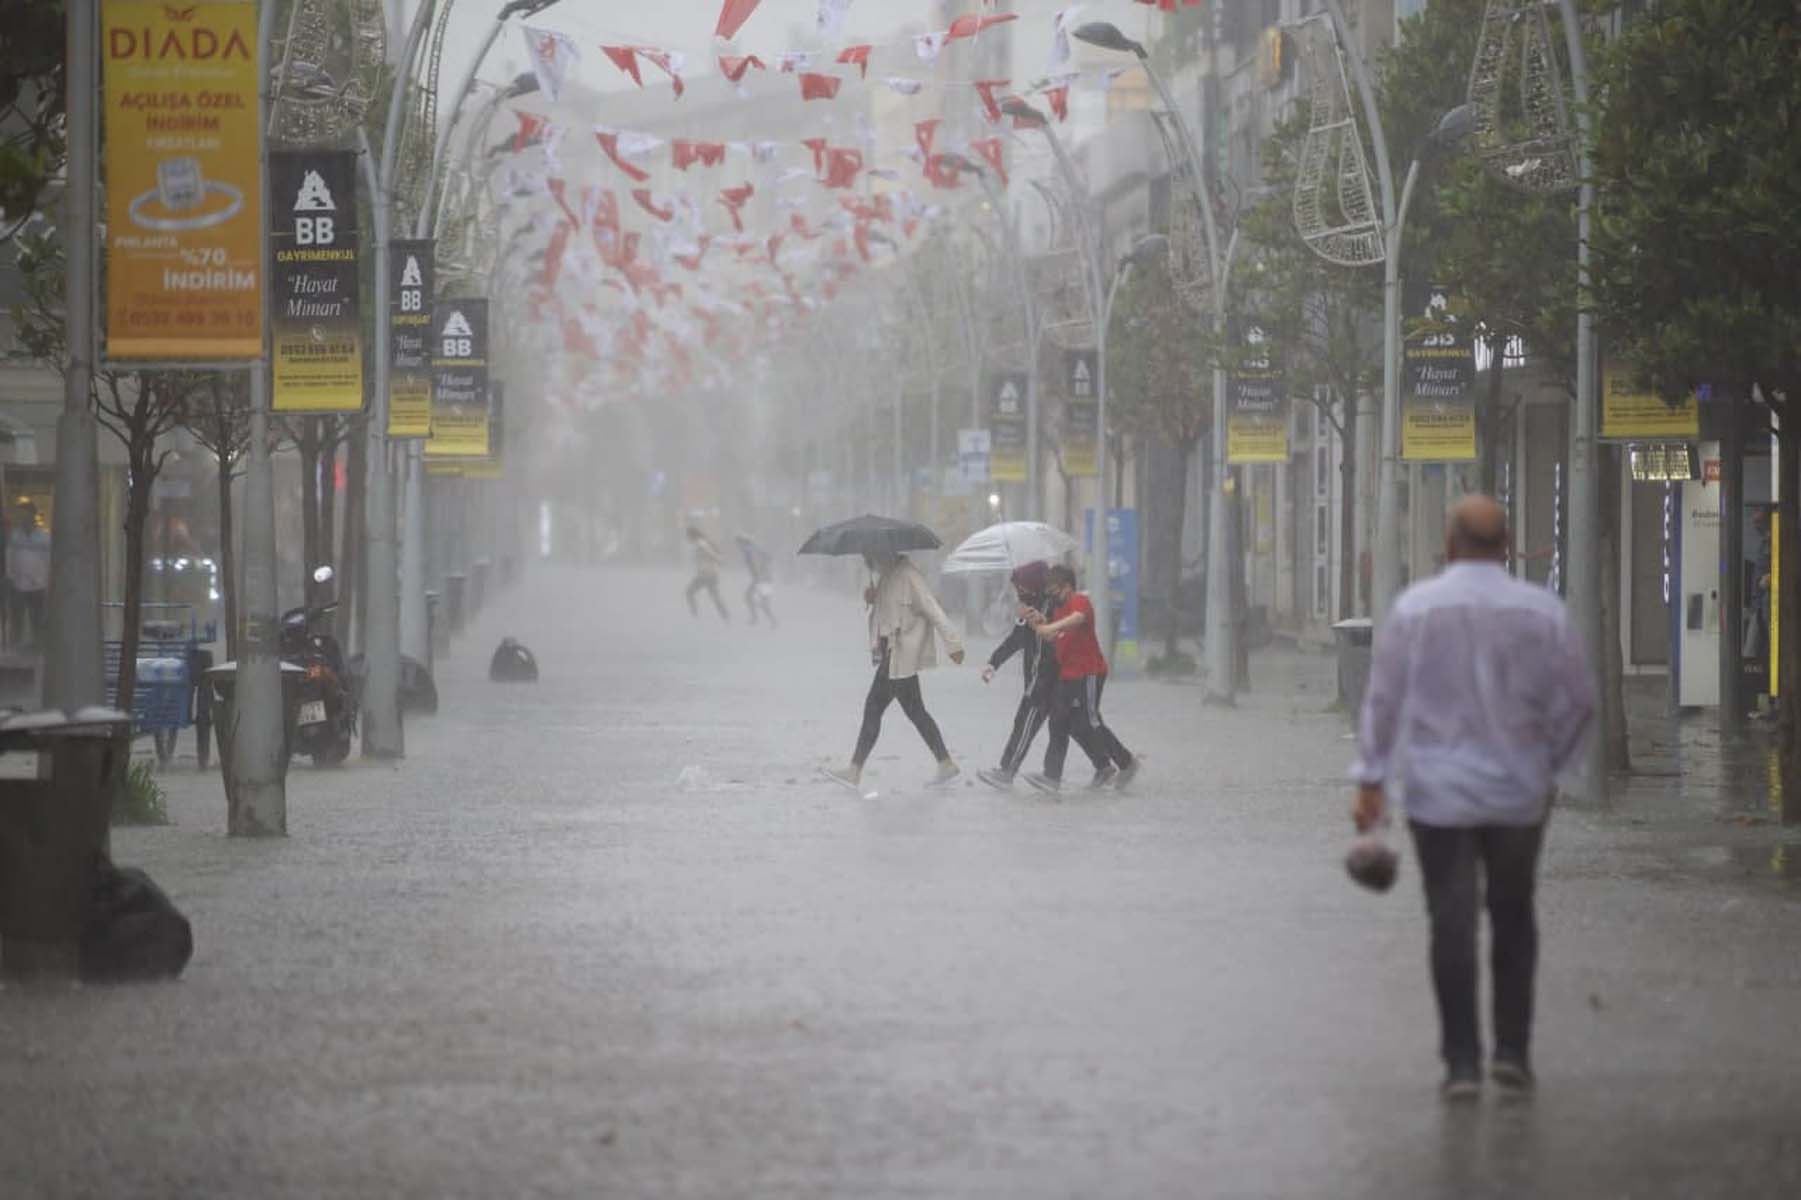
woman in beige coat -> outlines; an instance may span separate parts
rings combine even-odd
[[[877,668],[865,704],[863,720],[853,756],[847,768],[827,770],[830,778],[859,789],[863,767],[879,736],[882,717],[890,703],[897,700],[938,761],[933,783],[940,786],[961,773],[947,750],[937,724],[924,707],[917,673],[937,665],[937,638],[942,637],[953,663],[961,664],[965,656],[960,636],[931,592],[923,573],[904,554],[865,555],[867,566],[879,572],[877,583],[865,590],[865,602],[870,606],[869,627],[871,657]]]

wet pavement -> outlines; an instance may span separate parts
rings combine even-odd
[[[1543,873],[1537,1100],[1448,1112],[1439,1103],[1422,909],[1410,858],[1394,895],[1358,893],[1337,864],[1347,843],[1344,718],[1329,713],[1331,660],[1275,651],[1253,660],[1259,690],[1233,712],[1202,708],[1198,687],[1122,680],[1108,687],[1108,717],[1147,768],[1130,794],[998,795],[976,784],[926,789],[931,760],[897,709],[890,714],[863,799],[815,778],[816,765],[848,754],[868,673],[856,600],[785,588],[780,631],[689,618],[674,574],[547,568],[499,600],[441,668],[444,714],[410,723],[406,764],[293,771],[288,840],[228,841],[216,776],[169,771],[173,827],[116,833],[116,857],[151,870],[195,921],[198,953],[183,980],[166,986],[0,993],[0,1173],[7,1196],[1277,1197],[1741,1197],[1801,1195],[1801,894],[1777,865],[1796,858],[1781,828],[1729,819],[1770,810],[1729,752],[1724,785],[1699,783],[1706,738],[1671,725],[1687,774],[1634,779],[1604,811],[1569,805],[1556,814]],[[927,676],[925,695],[967,771],[998,757],[1019,685],[1011,670],[984,689],[973,663]],[[535,649],[546,676],[538,686],[489,685],[485,656],[504,633]]]

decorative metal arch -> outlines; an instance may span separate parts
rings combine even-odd
[[[1474,149],[1490,174],[1502,183],[1526,192],[1549,193],[1570,189],[1579,182],[1576,148],[1547,4],[1539,0],[1487,0],[1468,89],[1468,100],[1475,112]],[[1516,62],[1519,71],[1518,112],[1502,112],[1506,81]]]
[[[1311,105],[1311,119],[1298,164],[1293,207],[1296,228],[1305,243],[1326,261],[1345,266],[1373,265],[1385,260],[1385,245],[1361,136],[1350,101],[1349,84],[1337,36],[1329,18],[1323,15],[1303,21],[1294,29],[1305,61]]]

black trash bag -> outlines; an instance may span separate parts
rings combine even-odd
[[[490,662],[490,680],[496,682],[537,682],[539,675],[537,663],[530,650],[511,637],[506,637],[498,646]]]
[[[80,976],[87,983],[122,983],[178,977],[192,956],[193,941],[190,923],[161,889],[141,869],[117,867],[102,855],[96,863],[89,910],[85,921],[80,946]]]

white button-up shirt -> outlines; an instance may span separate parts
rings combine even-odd
[[[1451,826],[1535,824],[1544,818],[1556,778],[1573,763],[1593,716],[1595,693],[1586,657],[1560,600],[1547,589],[1512,578],[1498,562],[1458,562],[1400,594],[1375,637],[1371,673],[1361,716],[1358,760],[1352,775],[1358,782],[1392,784],[1399,775],[1407,817],[1425,824]]]

